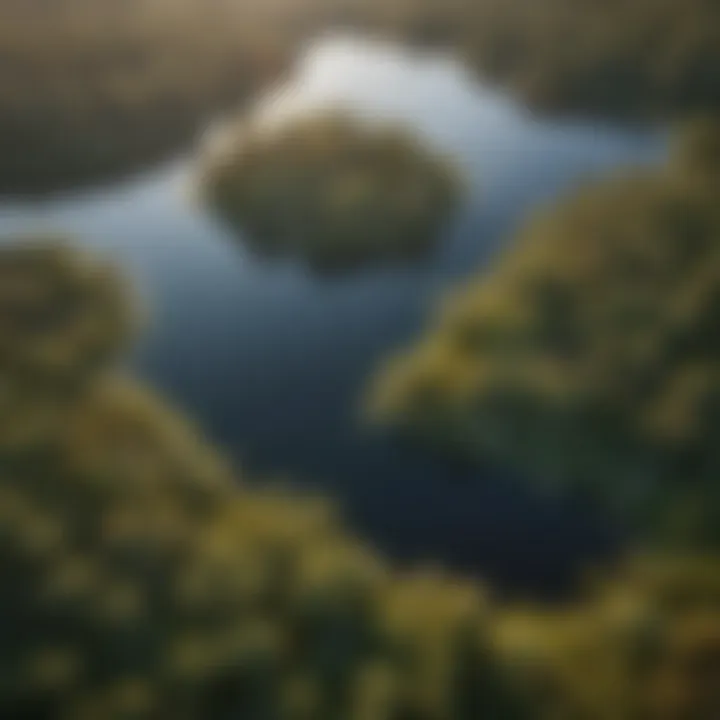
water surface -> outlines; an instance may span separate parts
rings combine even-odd
[[[210,436],[249,469],[327,491],[342,501],[348,515],[369,539],[401,559],[441,560],[453,567],[490,577],[508,588],[551,592],[566,585],[577,563],[608,548],[609,532],[585,510],[542,499],[508,473],[497,469],[463,467],[422,448],[362,430],[357,421],[358,401],[368,378],[385,356],[417,337],[435,301],[456,281],[485,267],[532,210],[580,183],[625,164],[656,162],[664,153],[664,139],[659,132],[590,124],[561,124],[537,120],[511,101],[481,86],[449,58],[416,54],[355,39],[330,37],[314,45],[289,85],[269,95],[258,110],[272,119],[318,107],[337,106],[368,116],[406,121],[435,147],[454,157],[468,177],[469,196],[436,253],[417,265],[363,271],[334,277],[318,277],[296,261],[258,259],[191,199],[192,164],[184,159],[132,181],[39,201],[0,203],[0,234],[61,231],[121,262],[151,312],[151,322],[133,359],[138,371],[199,421]]]

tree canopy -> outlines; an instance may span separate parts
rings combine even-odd
[[[648,531],[674,538],[717,543],[720,458],[717,439],[720,384],[720,360],[716,329],[720,320],[720,215],[716,183],[692,161],[698,143],[707,144],[707,129],[686,139],[664,174],[633,172],[595,184],[532,220],[492,270],[474,280],[444,304],[430,332],[414,348],[390,362],[371,392],[371,411],[379,420],[422,434],[473,458],[496,457],[523,468],[528,474],[592,494]]]
[[[512,698],[492,644],[489,606],[480,588],[433,571],[399,574],[353,536],[329,502],[253,483],[249,488],[193,426],[146,390],[113,370],[109,343],[79,341],[80,319],[102,317],[105,279],[80,296],[90,278],[103,277],[104,267],[70,251],[36,244],[0,247],[0,278],[18,277],[11,306],[0,305],[1,319],[43,319],[18,329],[9,322],[0,326],[0,341],[13,347],[17,357],[59,337],[73,362],[72,384],[46,359],[31,366],[41,392],[63,384],[62,411],[45,420],[42,433],[24,433],[22,443],[8,440],[16,431],[10,424],[0,430],[0,710],[3,718],[119,720],[247,717],[314,720],[414,718],[472,720],[483,710],[511,719]],[[23,410],[26,423],[45,410],[33,399]],[[3,368],[3,380],[12,388],[20,376]]]
[[[115,369],[111,346],[121,353],[115,324],[101,342],[79,342],[79,317],[95,320],[124,297],[117,279],[99,262],[70,250],[28,241],[0,246],[0,278],[24,278],[0,305],[0,341],[20,352],[36,346],[44,336],[72,349],[71,375],[44,361],[31,366],[44,391],[63,384],[62,413],[45,417],[41,432],[25,433],[19,443],[10,424],[0,428],[0,716],[28,720],[196,720],[243,717],[283,720],[599,720],[714,720],[719,709],[720,578],[715,557],[639,558],[614,577],[601,573],[571,608],[502,607],[475,582],[455,579],[439,569],[397,570],[372,551],[348,529],[332,503],[253,480],[232,469],[194,426],[153,394]],[[24,409],[25,421],[44,411],[34,396]],[[3,365],[3,380],[11,388],[20,376]]]
[[[715,0],[553,0],[487,0],[474,5],[466,31],[467,57],[482,75],[516,91],[533,106],[542,110],[584,115],[635,119],[683,117],[720,111],[720,8]]]
[[[523,687],[536,699],[532,716],[541,720],[677,720],[684,719],[711,720],[720,710],[720,567],[715,556],[669,556],[661,557],[634,556],[612,574],[595,579],[582,599],[565,608],[516,607],[507,609],[498,620],[497,634],[507,662],[512,664]]]
[[[437,240],[458,199],[460,184],[450,163],[427,147],[407,129],[382,123],[356,120],[342,114],[330,113],[299,118],[268,127],[247,123],[231,131],[229,142],[217,152],[209,153],[200,175],[203,195],[220,216],[243,233],[251,247],[266,255],[285,255],[302,259],[317,270],[350,269],[366,263],[411,258],[427,251]]]

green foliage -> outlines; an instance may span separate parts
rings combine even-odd
[[[615,577],[594,584],[592,593],[572,607],[550,611],[534,608],[498,610],[474,583],[458,581],[435,569],[398,573],[356,539],[328,502],[255,483],[244,485],[192,426],[134,382],[110,371],[121,335],[111,318],[124,316],[116,279],[101,266],[65,247],[6,245],[0,251],[3,333],[11,329],[16,361],[27,361],[41,389],[52,395],[54,383],[73,389],[62,394],[62,409],[20,443],[6,441],[16,430],[7,424],[0,437],[0,717],[21,720],[198,720],[242,717],[275,720],[713,720],[717,717],[720,664],[720,574],[716,557],[640,558]],[[73,362],[60,365],[30,351],[46,339],[61,340]],[[8,388],[20,381],[12,363],[0,369]],[[33,399],[22,411],[27,421],[43,409]],[[105,318],[101,335],[77,330]]]
[[[564,204],[537,216],[490,275],[476,280],[447,303],[429,334],[410,352],[392,361],[371,391],[370,410],[378,419],[424,435],[471,457],[497,456],[533,474],[592,494],[648,532],[676,542],[718,543],[720,496],[717,424],[720,407],[720,348],[716,340],[720,311],[720,214],[716,185],[695,169],[687,149],[695,143],[689,137],[670,171],[657,176],[635,174],[589,187]]]
[[[503,678],[493,655],[489,608],[478,589],[432,572],[398,575],[355,539],[326,502],[275,490],[244,487],[192,427],[137,385],[97,366],[111,363],[113,341],[90,342],[76,330],[104,313],[103,287],[115,304],[115,291],[98,266],[63,249],[4,246],[0,251],[0,272],[13,300],[8,318],[44,319],[12,329],[12,346],[19,362],[35,347],[59,338],[72,352],[72,393],[63,394],[62,412],[21,443],[6,441],[9,425],[0,434],[0,718],[115,720],[237,718],[292,720],[473,720],[486,711],[496,718],[512,718]],[[69,377],[42,357],[32,367],[33,376],[47,393]],[[12,388],[20,377],[2,366],[3,381]],[[28,423],[41,408],[30,402],[23,412]]]
[[[552,111],[567,111],[575,114],[641,118],[684,116],[720,110],[720,7],[715,0],[545,0],[541,4],[519,0],[484,0],[470,17],[467,37],[468,57],[483,75],[517,91],[535,107]]]
[[[22,243],[1,246],[0,258],[0,446],[22,443],[36,434],[62,414],[67,403],[72,402],[87,379],[103,371],[129,339],[133,324],[133,318],[118,277],[110,268],[74,252],[60,241],[49,238],[25,238]]]
[[[450,166],[424,149],[418,140],[396,127],[364,123],[333,114],[292,121],[271,129],[255,127],[241,128],[231,144],[209,158],[201,178],[206,198],[222,217],[248,233],[248,241],[262,253],[295,255],[304,258],[313,267],[320,270],[351,267],[374,260],[393,260],[421,254],[432,246],[454,206],[460,188]]]
[[[562,609],[516,608],[505,612],[498,626],[498,638],[507,662],[517,671],[517,679],[535,699],[536,718],[559,720],[711,720],[720,714],[720,566],[716,557],[676,557],[636,557],[612,577],[598,584],[584,600]]]

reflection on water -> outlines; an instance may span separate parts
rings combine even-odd
[[[269,117],[332,104],[376,117],[406,120],[433,144],[456,158],[471,179],[471,197],[436,254],[421,266],[375,270],[335,279],[320,279],[289,260],[261,260],[248,253],[190,199],[190,164],[182,161],[129,183],[43,202],[0,204],[0,233],[54,229],[76,234],[86,243],[119,259],[130,271],[152,311],[152,322],[134,361],[142,373],[202,422],[212,436],[251,468],[324,487],[343,500],[349,514],[375,542],[402,557],[436,558],[515,586],[551,589],[564,583],[577,560],[606,546],[608,538],[582,513],[541,501],[502,472],[462,468],[423,451],[363,432],[356,423],[357,397],[380,359],[408,341],[420,328],[432,303],[452,283],[488,260],[526,213],[581,179],[624,163],[656,161],[664,152],[662,134],[605,127],[536,122],[511,102],[479,87],[456,65],[444,57],[422,57],[355,40],[329,38],[313,49],[290,87],[267,99],[259,110]]]

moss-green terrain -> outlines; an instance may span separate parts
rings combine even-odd
[[[718,710],[719,577],[714,556],[667,560],[645,558],[609,581],[603,573],[572,608],[502,607],[475,583],[456,579],[436,569],[398,571],[357,539],[330,503],[247,479],[233,470],[190,422],[112,366],[115,341],[79,342],[75,329],[83,313],[67,300],[72,286],[94,320],[107,301],[90,277],[107,282],[106,267],[83,255],[26,240],[0,248],[0,275],[45,279],[47,287],[63,288],[60,314],[53,293],[14,293],[13,311],[2,305],[2,317],[47,319],[10,331],[17,354],[46,337],[73,349],[73,382],[62,395],[63,413],[44,423],[44,432],[25,434],[23,443],[6,441],[9,427],[0,428],[0,714],[3,718],[137,720],[249,717],[283,720],[546,720],[714,720]],[[43,360],[31,367],[48,394],[68,377]],[[38,405],[31,401],[17,420],[30,423]],[[4,370],[5,383],[13,387],[20,375]]]
[[[706,126],[686,136],[664,174],[633,172],[592,185],[531,221],[492,270],[480,276],[446,301],[427,335],[408,352],[391,361],[372,388],[369,409],[376,419],[421,435],[473,458],[497,457],[531,474],[601,498],[619,512],[642,516],[642,523],[674,538],[696,533],[706,541],[717,542],[719,498],[717,440],[720,358],[715,337],[720,314],[720,214],[717,187],[706,165],[708,154],[702,151],[700,167],[692,160],[698,143],[709,144]]]
[[[460,183],[450,163],[429,150],[409,132],[395,126],[352,119],[336,114],[305,117],[268,128],[252,126],[241,127],[226,149],[209,157],[200,173],[201,193],[211,207],[231,226],[241,231],[249,246],[263,255],[298,257],[319,271],[350,269],[371,262],[400,260],[422,256],[436,244],[459,198]]]
[[[99,719],[263,717],[338,720],[342,718],[476,718],[480,708],[499,710],[513,701],[505,691],[499,663],[492,659],[488,604],[479,588],[432,572],[399,575],[352,536],[328,502],[269,489],[249,489],[193,427],[146,390],[112,369],[114,342],[80,341],[76,329],[104,314],[104,268],[85,256],[27,241],[0,248],[0,276],[18,278],[10,308],[0,305],[0,315],[24,326],[0,328],[3,345],[13,345],[16,358],[34,357],[35,348],[58,342],[71,356],[73,383],[44,357],[27,368],[50,398],[62,386],[62,413],[45,419],[42,433],[23,433],[23,443],[14,441],[18,423],[31,423],[43,409],[33,398],[11,426],[0,428],[0,713],[3,718],[78,718]],[[23,376],[3,367],[4,382],[13,389]]]
[[[611,574],[595,579],[581,599],[564,608],[512,607],[502,613],[496,626],[499,646],[523,688],[536,700],[530,716],[544,720],[690,720],[711,720],[720,709],[720,568],[716,557],[670,555],[665,557],[634,556]]]

